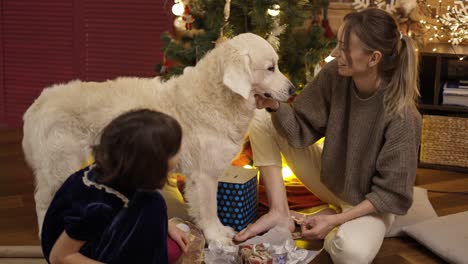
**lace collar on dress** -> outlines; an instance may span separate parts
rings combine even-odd
[[[128,207],[129,200],[126,196],[114,189],[105,185],[97,183],[89,179],[88,174],[95,166],[95,164],[92,165],[84,172],[83,181],[84,184],[89,187],[94,187],[99,190],[103,190],[107,193],[115,195],[118,198],[124,203],[123,207]]]

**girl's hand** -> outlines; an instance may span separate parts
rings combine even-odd
[[[170,237],[177,243],[184,253],[186,253],[188,249],[188,243],[189,241],[188,234],[177,227],[175,221],[169,220],[168,223],[168,232]]]
[[[279,102],[273,99],[266,98],[259,95],[255,95],[256,105],[257,108],[259,109],[268,108],[274,111],[276,111],[279,107]]]
[[[339,225],[337,218],[337,214],[333,215],[315,215],[309,216],[305,219],[301,225],[302,237],[307,240],[315,240],[324,239],[329,232],[334,228]]]

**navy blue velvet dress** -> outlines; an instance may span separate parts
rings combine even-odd
[[[163,198],[159,192],[150,192],[138,191],[133,194],[124,195],[106,186],[95,183],[93,167],[88,167],[77,172],[69,177],[55,195],[47,212],[44,220],[41,239],[44,256],[48,260],[53,246],[63,231],[76,240],[86,241],[80,251],[84,256],[106,263],[168,263],[167,238],[168,233],[167,226],[167,208]]]

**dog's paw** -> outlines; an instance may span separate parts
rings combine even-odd
[[[235,232],[232,228],[225,226],[221,224],[217,224],[207,228],[204,230],[204,234],[207,241],[211,242],[214,241],[218,241],[223,244],[226,245],[233,245],[233,237],[234,237],[236,233]]]
[[[226,237],[230,238],[232,241],[232,239],[236,234],[236,233],[233,228],[226,226],[222,225],[219,227],[221,230],[220,232]]]
[[[233,246],[235,245],[232,238],[226,237],[219,237],[219,236],[214,240],[207,240],[211,242],[214,241],[216,241],[220,243],[225,246]]]

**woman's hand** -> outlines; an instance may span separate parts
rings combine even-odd
[[[279,102],[273,99],[263,97],[259,95],[255,95],[256,105],[257,108],[259,109],[268,108],[272,110],[272,111],[276,111],[279,107]]]
[[[302,237],[307,240],[315,240],[324,239],[329,232],[334,228],[339,225],[338,219],[336,214],[332,215],[312,215],[305,218],[301,225]]]
[[[171,238],[177,243],[184,253],[186,253],[188,249],[188,243],[189,241],[188,234],[177,227],[175,221],[169,220],[168,223],[168,233]]]
[[[317,239],[321,239],[325,238],[328,233],[335,227],[339,225],[343,224],[351,220],[374,213],[377,211],[373,204],[369,200],[365,200],[360,203],[349,210],[338,214],[314,215],[308,216],[301,225],[302,235],[305,239],[312,240]]]

